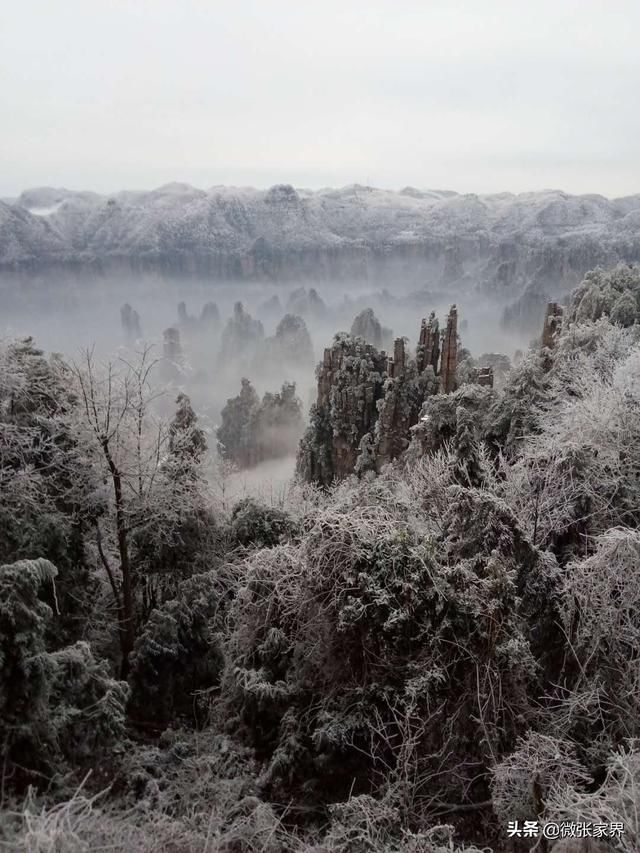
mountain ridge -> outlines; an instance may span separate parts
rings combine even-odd
[[[360,185],[310,190],[280,183],[264,190],[247,187],[213,186],[207,191],[176,181],[153,190],[125,190],[111,195],[46,187],[25,190],[13,203],[0,202],[0,270],[78,269],[147,271],[230,280],[363,280],[386,285],[396,280],[411,285],[444,287],[452,291],[475,290],[504,302],[533,301],[565,293],[593,266],[640,261],[640,194],[610,199],[598,194],[572,195],[556,189],[524,193],[465,194],[408,187],[395,191]]]

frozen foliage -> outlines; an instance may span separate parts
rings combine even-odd
[[[197,709],[197,692],[216,687],[222,661],[219,643],[215,631],[222,591],[214,573],[192,576],[180,586],[178,596],[152,611],[134,647],[129,680],[132,687],[131,708],[134,714],[145,721],[164,724],[183,715],[192,716]]]
[[[111,679],[107,661],[96,661],[89,645],[83,642],[51,652],[47,651],[45,636],[47,623],[55,617],[50,608],[38,599],[39,588],[45,584],[54,584],[57,570],[49,561],[41,558],[0,566],[0,739],[3,744],[5,766],[28,776],[30,772],[59,770],[60,761],[80,762],[100,753],[123,737],[124,731],[127,685]]]
[[[449,508],[439,537],[427,537],[412,508],[387,484],[361,484],[355,491],[345,488],[315,520],[300,545],[285,545],[257,554],[248,564],[244,586],[236,602],[227,683],[235,707],[254,742],[270,752],[262,783],[276,796],[290,796],[297,790],[317,798],[346,796],[355,778],[372,776],[393,789],[405,809],[436,811],[441,801],[460,802],[474,790],[477,768],[489,763],[515,739],[514,719],[528,712],[538,670],[526,620],[546,621],[546,595],[553,582],[540,558],[523,537],[505,506],[474,492],[454,488],[447,496]],[[465,760],[460,759],[460,743],[465,742]],[[437,796],[432,785],[437,776]]]
[[[299,481],[267,502],[247,498],[214,513],[207,485],[207,441],[194,404],[181,392],[168,419],[159,416],[150,354],[100,365],[91,354],[75,365],[44,355],[27,339],[0,348],[0,741],[3,745],[0,840],[10,850],[220,851],[224,853],[467,853],[535,850],[537,841],[509,844],[504,833],[507,820],[622,822],[626,831],[608,847],[626,853],[639,850],[640,448],[640,325],[632,317],[637,271],[622,267],[588,276],[561,313],[552,305],[553,329],[511,368],[493,354],[483,357],[504,373],[496,388],[474,382],[475,363],[456,343],[451,320],[447,357],[457,361],[457,384],[442,387],[435,322],[424,324],[415,361],[398,338],[391,361],[363,339],[339,334],[318,371],[318,402],[300,452],[300,472],[320,486]],[[259,458],[300,410],[293,385],[260,400],[247,380],[224,412],[219,439],[231,455]],[[263,198],[290,225],[307,197],[280,186]],[[446,274],[455,276],[463,259],[452,246]],[[260,246],[261,264],[275,258],[273,246]],[[191,204],[189,190],[175,188],[175,198]],[[588,850],[565,841],[551,850]],[[185,305],[182,327],[192,325]]]
[[[250,498],[245,498],[234,506],[231,517],[231,534],[240,545],[245,546],[271,547],[292,538],[298,531],[298,526],[293,518],[285,511],[277,507],[272,507],[261,504]]]
[[[516,749],[503,761],[493,768],[491,784],[493,807],[497,815],[504,824],[510,821],[522,821],[545,817],[546,804],[554,787],[568,785],[584,790],[593,781],[576,757],[574,745],[570,742],[564,742],[542,734],[530,731],[519,743]]]
[[[640,268],[621,264],[610,271],[599,269],[588,273],[580,285],[571,293],[569,319],[577,321],[594,321],[603,316],[608,316],[612,322],[625,327],[631,326],[640,319]]]
[[[637,741],[631,741],[610,755],[607,765],[605,781],[595,791],[585,792],[565,778],[558,779],[551,791],[547,805],[547,812],[549,819],[559,821],[570,821],[622,823],[625,829],[623,834],[616,842],[616,849],[625,853],[635,853],[640,845],[640,822],[637,805],[640,801],[640,753],[637,747]]]

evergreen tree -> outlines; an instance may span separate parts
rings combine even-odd
[[[215,628],[222,612],[221,591],[218,577],[213,572],[197,574],[180,584],[175,597],[153,610],[136,643],[132,656],[129,680],[132,690],[130,708],[135,717],[144,721],[165,725],[179,716],[193,717],[197,709],[196,692],[216,686],[222,666],[222,654]]]
[[[97,752],[124,735],[124,705],[127,695],[126,685],[111,678],[104,662],[96,662],[88,645],[82,642],[52,653],[48,652],[46,642],[48,623],[54,618],[52,609],[40,600],[39,593],[43,586],[53,585],[58,574],[55,566],[47,560],[40,558],[0,566],[0,739],[8,766],[15,761],[22,771],[52,771],[63,758],[77,761],[90,757],[95,760]]]
[[[178,408],[169,428],[169,449],[173,459],[181,466],[197,465],[208,448],[204,432],[197,425],[197,417],[191,405],[189,397],[185,393],[180,393],[176,401]]]
[[[463,406],[458,406],[456,410],[456,431],[454,443],[455,457],[455,463],[454,474],[456,479],[461,485],[470,486],[478,486],[482,483],[483,473],[479,453],[478,441],[475,432],[474,420],[470,412]]]
[[[640,319],[640,313],[637,300],[630,291],[625,291],[618,296],[613,306],[611,313],[611,321],[624,327],[630,327]]]
[[[541,356],[537,353],[530,353],[510,373],[502,394],[491,411],[488,429],[488,436],[494,446],[503,449],[510,457],[516,454],[524,438],[537,431],[539,418],[544,406],[550,395],[550,379],[544,368]]]

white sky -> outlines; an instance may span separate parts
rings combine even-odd
[[[624,196],[640,190],[640,0],[305,0],[0,0],[0,196],[13,195],[28,187],[47,185],[109,192],[125,188],[151,188],[170,181],[186,181],[205,188],[218,183],[266,186],[282,181],[312,188],[358,182],[393,188],[409,185],[471,192],[520,191],[550,188]]]

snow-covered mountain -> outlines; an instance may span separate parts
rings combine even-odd
[[[177,274],[194,274],[223,279],[365,279],[388,287],[395,279],[420,287],[475,289],[506,302],[519,299],[515,313],[546,296],[566,292],[593,266],[640,260],[640,194],[611,200],[599,195],[574,196],[558,191],[517,194],[478,195],[407,188],[397,192],[356,185],[313,191],[278,185],[266,190],[217,186],[205,191],[183,184],[170,184],[150,192],[125,191],[111,196],[49,188],[29,190],[12,202],[0,202],[0,269],[78,268],[148,270]]]

